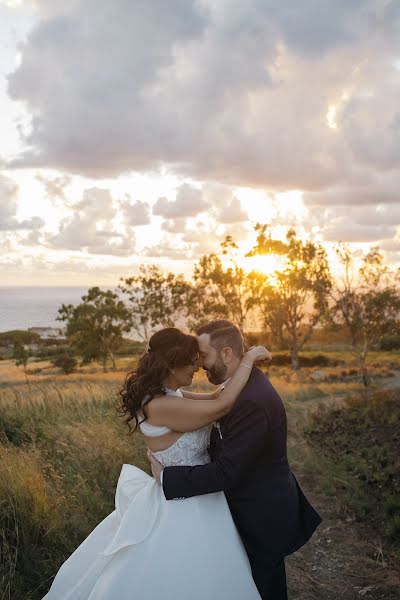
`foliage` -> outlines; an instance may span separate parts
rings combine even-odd
[[[227,318],[236,323],[240,330],[244,333],[250,314],[253,310],[260,291],[266,280],[265,276],[254,271],[248,273],[239,266],[237,259],[237,245],[230,235],[221,243],[222,255],[226,259],[227,265],[225,266],[222,258],[214,253],[202,256],[199,262],[195,265],[193,278],[194,282],[190,299],[190,324],[194,326],[218,318]]]
[[[123,284],[119,286],[121,290],[128,298],[132,328],[143,341],[147,342],[155,328],[176,326],[176,323],[185,315],[185,300],[190,289],[190,284],[185,280],[183,275],[176,275],[172,273],[165,274],[155,265],[142,265],[139,275],[122,279]]]
[[[123,338],[122,342],[115,351],[115,356],[135,356],[143,354],[146,350],[146,346],[144,342],[140,341]]]
[[[280,339],[283,346],[287,342],[291,354],[293,366],[297,371],[300,367],[298,355],[327,311],[328,303],[328,296],[332,283],[326,251],[321,245],[310,241],[304,242],[296,237],[296,233],[292,228],[288,231],[285,242],[273,239],[266,225],[257,224],[256,228],[258,235],[256,244],[247,256],[275,254],[284,258],[286,264],[282,270],[276,270],[272,281],[263,284],[253,298],[253,303],[259,307],[264,322],[264,326],[270,330],[274,338]]]
[[[104,291],[97,287],[93,287],[88,290],[87,294],[82,297],[82,303],[78,305],[63,305],[59,310],[59,315],[58,319],[67,322],[66,331],[66,336],[69,343],[81,356],[84,364],[98,358],[102,360],[104,372],[106,371],[109,357],[115,369],[114,352],[121,342],[123,333],[131,329],[131,313],[116,293],[110,290]]]
[[[338,366],[344,364],[344,361],[336,358],[333,358],[324,354],[315,354],[310,356],[306,355],[299,355],[298,358],[301,367],[323,367]],[[273,353],[273,357],[271,363],[272,366],[288,365],[292,364],[292,359],[290,354],[284,353]]]
[[[24,374],[25,374],[26,382],[29,387],[29,382],[27,374],[27,366],[29,358],[29,354],[22,343],[17,340],[14,344],[13,353],[13,357],[15,361],[16,366],[23,366]]]
[[[70,374],[75,371],[78,364],[77,359],[69,352],[63,352],[58,354],[53,358],[52,363],[53,365],[63,370],[65,374]]]
[[[20,330],[11,330],[4,332],[0,332],[0,346],[14,345],[14,344],[18,343],[23,345],[36,344],[40,343],[41,339],[39,334],[30,331]]]
[[[376,393],[367,404],[358,398],[349,399],[346,409],[337,408],[318,413],[313,418],[311,426],[305,431],[310,442],[328,461],[325,468],[330,469],[329,460],[335,467],[336,479],[340,470],[339,486],[334,487],[333,493],[339,493],[347,505],[359,516],[379,528],[383,520],[387,534],[400,548],[400,529],[398,525],[400,518],[400,465],[398,451],[400,440],[400,390]]]
[[[35,350],[34,353],[35,359],[44,360],[51,360],[55,357],[62,353],[68,352],[72,349],[68,345],[64,340],[61,344],[53,345],[44,345]]]
[[[383,351],[400,350],[400,334],[395,334],[393,335],[386,335],[382,336],[382,339],[380,340],[379,349]]]
[[[333,303],[332,310],[332,318],[347,327],[349,331],[353,350],[358,358],[360,371],[365,388],[370,384],[366,361],[369,352],[380,345],[385,335],[392,333],[398,326],[398,319],[400,308],[400,295],[398,287],[398,274],[393,274],[384,263],[382,255],[376,247],[363,257],[362,264],[357,276],[355,265],[355,257],[346,246],[340,245],[336,251],[344,267],[344,275],[342,281],[337,281],[332,292]]]

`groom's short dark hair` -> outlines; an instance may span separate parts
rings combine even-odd
[[[195,333],[199,336],[203,334],[210,334],[210,344],[219,352],[225,347],[230,347],[236,356],[240,358],[242,357],[244,351],[243,338],[241,333],[238,327],[228,320],[222,319],[212,321],[197,328]]]

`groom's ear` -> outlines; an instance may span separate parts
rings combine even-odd
[[[225,365],[229,365],[232,360],[234,356],[234,354],[232,348],[228,346],[229,347],[224,347],[221,352],[222,359]]]

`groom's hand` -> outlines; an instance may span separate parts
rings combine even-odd
[[[157,459],[155,459],[153,455],[148,451],[147,454],[151,464],[151,468],[153,476],[157,481],[161,486],[161,471],[162,473],[164,467],[163,466]]]

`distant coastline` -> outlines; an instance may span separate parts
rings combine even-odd
[[[27,329],[30,327],[61,327],[62,323],[56,320],[58,311],[62,304],[76,304],[80,302],[81,298],[87,291],[90,286],[85,287],[71,286],[0,286],[0,332],[17,329]]]

